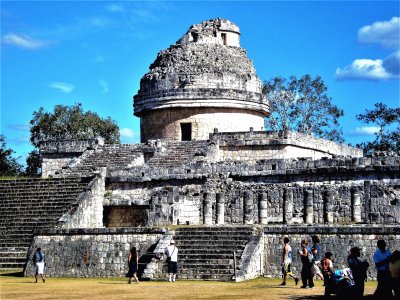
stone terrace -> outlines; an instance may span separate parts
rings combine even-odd
[[[2,180],[0,182],[0,269],[24,267],[27,251],[32,239],[35,230],[40,229],[53,228],[59,226],[59,220],[63,214],[73,211],[76,200],[79,194],[85,190],[91,178],[61,178],[57,179],[36,179]]]

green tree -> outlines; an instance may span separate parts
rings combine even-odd
[[[16,176],[21,174],[22,170],[22,166],[18,163],[16,158],[12,157],[12,154],[16,153],[11,148],[7,148],[6,141],[4,135],[0,135],[0,176]]]
[[[288,130],[295,131],[307,134],[312,134],[317,137],[323,138],[338,142],[343,142],[342,134],[342,130],[339,124],[339,118],[344,115],[343,110],[332,104],[332,100],[327,93],[327,87],[319,75],[314,78],[307,74],[299,78],[292,76],[287,79],[280,77],[276,77],[263,83],[263,92],[267,97],[269,101],[271,112],[269,116],[265,118],[265,128],[268,130]]]
[[[33,150],[29,153],[27,158],[26,161],[25,175],[30,176],[36,176],[41,174],[42,159],[38,151],[36,149],[34,150]]]
[[[61,105],[55,105],[53,112],[46,112],[42,107],[37,111],[33,111],[33,118],[30,122],[30,140],[33,146],[39,147],[40,142],[48,140],[62,140],[75,139],[80,140],[101,137],[104,139],[105,143],[113,144],[120,143],[120,138],[119,127],[111,118],[103,119],[96,113],[90,111],[84,112],[81,104],[79,103],[71,106]]]
[[[369,154],[375,151],[400,151],[400,108],[390,108],[386,105],[380,102],[373,105],[376,107],[372,110],[368,110],[368,108],[364,114],[358,114],[356,117],[357,119],[366,123],[367,124],[373,124],[378,126],[379,130],[375,134],[375,140],[371,142],[365,142],[356,146],[363,148],[366,153]]]

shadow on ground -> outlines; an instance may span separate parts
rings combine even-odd
[[[292,300],[313,300],[332,299],[349,300],[353,299],[354,300],[354,297],[343,298],[343,296],[339,297],[335,295],[329,296],[331,297],[326,297],[319,295],[311,296],[313,295],[300,295],[302,296],[297,295],[293,295],[289,298]],[[368,295],[366,296],[365,296],[361,299],[367,299],[371,300],[376,299],[373,295]]]
[[[8,272],[0,273],[0,276],[15,277],[24,277],[23,272],[24,271],[11,271],[13,272]]]

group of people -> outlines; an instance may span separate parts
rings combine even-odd
[[[164,253],[166,256],[168,267],[168,282],[176,282],[176,277],[178,266],[178,247],[176,247],[174,240],[170,240],[170,245],[166,247]],[[139,284],[139,280],[137,275],[139,262],[139,253],[136,247],[132,247],[128,255],[128,263],[129,269],[126,275],[129,279],[128,280],[128,284],[131,284],[133,278]]]
[[[367,278],[367,272],[369,265],[368,260],[360,260],[362,250],[358,247],[352,247],[347,258],[348,269],[335,270],[333,266],[334,260],[334,256],[332,252],[327,251],[321,259],[321,252],[320,241],[317,235],[311,238],[314,245],[310,246],[307,240],[302,240],[298,254],[300,256],[302,264],[301,275],[302,284],[301,288],[314,288],[314,281],[317,276],[324,280],[325,292],[325,296],[329,296],[334,293],[349,293],[352,298],[357,299],[362,298],[364,291],[364,284]],[[377,247],[378,248],[372,257],[377,271],[377,279],[378,283],[377,288],[374,294],[377,299],[391,299],[393,294],[400,299],[400,251],[395,251],[392,253],[386,249],[386,242],[383,240],[378,240]],[[295,276],[292,271],[293,250],[289,243],[289,237],[284,237],[283,243],[282,260],[282,265],[283,281],[281,285],[285,286],[288,276],[292,277],[297,285],[299,281],[299,277]]]

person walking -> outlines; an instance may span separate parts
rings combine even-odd
[[[295,285],[297,285],[299,280],[299,278],[293,275],[291,270],[292,258],[292,249],[290,245],[289,244],[289,238],[285,236],[284,241],[282,255],[282,265],[283,281],[280,286],[286,286],[287,275],[288,276],[292,277],[295,281]]]
[[[128,262],[129,270],[125,277],[129,277],[128,284],[131,284],[132,280],[133,277],[138,284],[139,282],[138,277],[137,277],[139,258],[139,254],[136,248],[137,247],[132,247],[128,255]]]
[[[354,294],[353,292],[354,299],[359,299],[363,298],[365,281],[367,277],[367,270],[370,264],[365,260],[360,262],[359,258],[361,255],[361,249],[357,247],[350,248],[350,254],[347,259],[350,269],[351,269],[354,281]]]
[[[377,272],[377,278],[378,284],[376,290],[374,294],[377,298],[386,299],[392,296],[391,288],[390,284],[391,278],[389,271],[389,264],[391,255],[390,251],[386,249],[386,242],[383,240],[377,240],[377,249],[373,256],[373,258]]]
[[[321,264],[321,253],[320,240],[318,236],[314,235],[312,238],[313,245],[311,249],[313,256],[313,263],[311,269],[313,284],[316,277],[317,276],[322,280],[324,280],[323,274],[322,274],[320,266]]]
[[[312,279],[313,275],[312,276],[311,269],[313,260],[313,256],[311,252],[311,249],[307,240],[302,240],[301,243],[301,251],[300,249],[299,254],[301,257],[302,267],[301,274],[302,284],[301,288],[313,288],[314,284]]]
[[[170,282],[174,282],[176,281],[176,277],[178,266],[178,247],[176,247],[175,242],[174,240],[171,240],[169,246],[167,246],[164,253],[165,253],[167,257],[168,269],[168,281]]]
[[[34,273],[35,279],[35,283],[39,282],[38,281],[38,275],[40,275],[42,279],[43,283],[45,283],[45,261],[44,263],[45,258],[44,254],[41,249],[39,246],[33,256],[33,261],[35,268]]]

